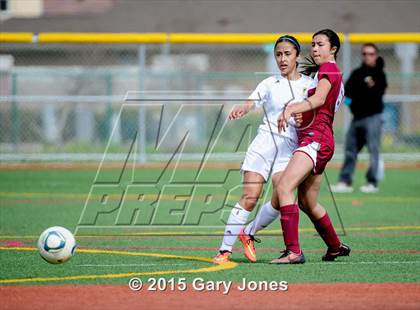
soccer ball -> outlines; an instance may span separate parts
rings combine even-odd
[[[39,252],[42,258],[48,262],[54,264],[58,264],[63,263],[69,260],[73,255],[75,251],[76,247],[76,243],[75,239],[73,235],[70,231],[65,228],[58,226],[54,226],[56,227],[51,227],[42,232],[38,240],[38,244],[37,244]]]

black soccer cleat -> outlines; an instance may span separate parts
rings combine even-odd
[[[322,258],[322,261],[335,261],[336,258],[340,256],[349,256],[351,251],[351,248],[348,246],[344,244],[341,244],[338,252],[332,252],[328,249],[326,253]]]
[[[277,258],[271,261],[270,264],[302,264],[306,262],[305,257],[302,251],[301,252],[299,255],[294,253],[289,250],[284,250],[279,258]]]

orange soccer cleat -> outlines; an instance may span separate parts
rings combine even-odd
[[[232,253],[228,251],[219,251],[219,252],[213,259],[213,263],[216,264],[221,264],[225,263],[230,262],[230,257]]]
[[[257,260],[256,252],[254,244],[254,241],[259,243],[260,241],[261,240],[255,238],[251,235],[246,234],[243,229],[242,229],[239,235],[239,239],[241,242],[243,246],[243,251],[245,256],[250,262],[255,263]]]

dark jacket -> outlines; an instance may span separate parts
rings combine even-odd
[[[352,99],[350,106],[350,108],[354,118],[362,118],[376,114],[381,113],[384,106],[382,98],[387,87],[387,83],[385,74],[383,70],[384,66],[384,62],[382,58],[378,57],[376,67],[368,67],[364,65],[353,71],[345,86],[345,95]],[[369,88],[366,82],[370,77],[375,83],[374,87]]]

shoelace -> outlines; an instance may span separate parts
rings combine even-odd
[[[261,243],[261,239],[257,238],[256,239],[253,235],[249,235],[250,239],[248,241],[249,244],[249,241],[254,241],[258,243]]]

